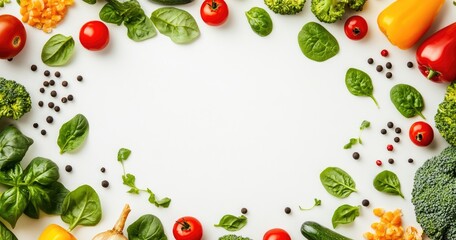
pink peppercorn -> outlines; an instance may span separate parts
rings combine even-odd
[[[384,48],[381,52],[381,56],[386,57],[388,56],[389,52],[385,49]]]
[[[382,161],[380,160],[376,160],[376,164],[377,166],[381,166],[382,165]]]
[[[387,147],[388,152],[389,151],[393,151],[394,148],[392,144],[388,144]]]

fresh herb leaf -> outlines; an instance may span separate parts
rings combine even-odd
[[[13,166],[21,161],[25,155],[29,147],[33,144],[33,140],[25,135],[18,129],[12,125],[10,125],[2,130],[0,133],[0,170],[2,170]]]
[[[401,185],[399,179],[396,174],[388,170],[385,170],[381,172],[374,178],[373,184],[374,186],[378,191],[394,195],[397,195],[403,198],[404,198],[404,196],[401,191]]]
[[[6,190],[0,197],[0,216],[5,220],[14,228],[20,216],[22,215],[26,208],[28,203],[29,193],[24,186],[16,186]]]
[[[317,206],[320,206],[321,204],[321,200],[316,198],[314,198],[314,202],[313,206],[306,208],[302,208],[304,207],[299,206],[300,210],[304,211],[305,210],[310,210]]]
[[[360,131],[364,130],[370,127],[370,122],[366,120],[363,120],[363,121],[360,126]]]
[[[65,36],[61,34],[56,34],[49,39],[45,44],[42,49],[41,58],[44,63],[49,66],[61,66],[66,64],[71,58],[74,52],[75,40],[70,36]]]
[[[424,115],[422,113],[424,106],[424,101],[422,96],[418,90],[411,86],[407,84],[396,84],[390,91],[390,98],[396,108],[404,117],[409,118],[413,117],[418,115],[425,119]]]
[[[257,34],[260,36],[264,37],[268,35],[272,32],[273,28],[273,23],[271,18],[268,12],[262,8],[258,7],[252,7],[249,11],[245,12],[245,14],[252,30]]]
[[[352,192],[356,192],[356,185],[354,181],[348,173],[341,169],[337,167],[328,167],[320,173],[320,180],[322,184],[328,193],[336,197],[341,198],[345,198],[349,196]]]
[[[62,125],[60,129],[58,138],[57,143],[60,148],[60,153],[63,154],[63,153],[73,151],[80,147],[83,144],[87,137],[89,132],[89,123],[86,117],[81,114],[77,114],[71,119],[67,122]]]
[[[147,214],[142,216],[131,224],[127,229],[128,237],[129,240],[166,240],[168,239],[165,234],[163,226],[159,218],[151,214]]]
[[[10,0],[0,0],[0,7],[4,7],[5,3],[10,3]]]
[[[227,214],[228,215],[224,215],[220,220],[219,223],[214,225],[216,227],[221,227],[229,231],[237,231],[243,228],[247,223],[247,218],[243,215],[237,217],[233,215]]]
[[[350,93],[354,95],[355,96],[360,96],[369,97],[373,100],[377,107],[379,107],[378,103],[373,94],[373,91],[374,87],[372,83],[372,81],[369,75],[363,71],[358,69],[353,68],[349,68],[346,73],[345,78],[345,82],[346,86]]]
[[[184,10],[173,7],[162,7],[152,12],[151,18],[159,32],[169,37],[174,42],[180,44],[190,43],[200,36],[200,31],[196,21],[191,14]]]
[[[345,144],[343,148],[345,149],[349,149],[355,145],[359,142],[359,139],[357,138],[350,138],[349,142],[346,144]]]
[[[348,224],[354,222],[354,221],[360,214],[360,206],[353,206],[346,204],[344,204],[337,208],[334,213],[332,217],[332,225],[335,229],[338,225],[343,224]]]
[[[69,224],[69,229],[72,230],[78,225],[87,226],[93,226],[99,223],[101,219],[102,215],[101,205],[99,197],[97,193],[91,186],[87,185],[83,185],[68,194],[65,198],[62,205],[62,211],[61,218],[65,223]]]
[[[120,149],[119,149],[118,153],[117,158],[119,162],[122,162],[127,160],[131,154],[131,150],[130,149],[122,148]]]
[[[298,43],[301,50],[304,55],[310,59],[315,61],[322,62],[327,60],[335,56],[339,51],[339,45],[337,39],[327,30],[320,24],[315,22],[309,22],[304,25],[300,31],[298,35]]]
[[[3,222],[0,221],[0,239],[5,240],[18,240],[18,239],[14,234],[14,233],[7,228],[3,223]]]
[[[99,13],[99,16],[101,20],[107,23],[112,23],[117,25],[121,25],[123,22],[123,18],[120,14],[111,3],[106,3],[101,9]]]

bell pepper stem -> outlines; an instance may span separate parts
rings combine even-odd
[[[440,75],[439,74],[438,72],[431,69],[430,68],[427,76],[427,80],[428,79],[430,80],[436,76]]]

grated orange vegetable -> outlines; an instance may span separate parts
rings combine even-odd
[[[371,224],[371,228],[375,231],[373,232],[368,232],[364,233],[363,237],[368,240],[422,240],[422,234],[419,230],[415,228],[410,226],[404,231],[402,224],[402,213],[400,209],[397,209],[393,211],[386,211],[381,208],[376,208],[372,211],[374,215],[380,218],[380,222],[375,222]]]
[[[51,32],[64,17],[67,13],[68,7],[74,4],[74,0],[20,0],[20,12],[22,16],[22,21],[26,23],[35,28],[40,29],[47,33]]]

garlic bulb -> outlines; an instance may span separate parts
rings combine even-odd
[[[131,210],[129,205],[127,203],[124,207],[122,212],[119,218],[113,228],[113,229],[97,234],[92,240],[128,240],[128,238],[123,235],[123,231],[127,217]]]

